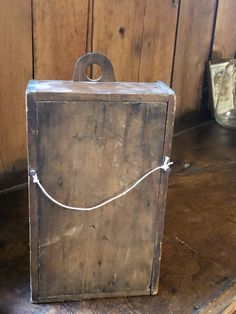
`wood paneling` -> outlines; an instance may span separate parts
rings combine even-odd
[[[179,1],[153,0],[148,0],[145,11],[143,32],[142,41],[142,52],[140,58],[139,81],[148,82],[159,80],[161,80],[170,85],[174,46],[177,20],[178,6]]]
[[[33,0],[33,18],[34,40],[34,60],[35,78],[40,79],[72,79],[74,65],[78,57],[82,55],[86,52],[87,34],[87,23],[89,0],[62,0],[58,1],[52,0]]]
[[[214,58],[233,58],[236,48],[236,33],[234,25],[234,18],[236,7],[235,0],[136,0],[34,0],[1,0],[0,5],[0,112],[0,171],[23,168],[26,160],[25,139],[24,93],[27,81],[32,75],[32,61],[34,66],[34,79],[72,79],[73,69],[76,59],[87,51],[98,51],[107,55],[112,61],[117,81],[146,81],[162,80],[168,84],[171,82],[177,96],[177,119],[192,111],[198,111],[201,106],[205,63],[211,54]],[[98,71],[94,69],[94,77]],[[217,2],[219,7],[216,13]]]
[[[233,58],[236,52],[236,31],[235,24],[236,4],[236,0],[219,0],[218,10],[217,15],[215,32],[213,50],[213,59],[224,58]]]
[[[25,157],[26,155],[25,132],[25,102],[24,98],[25,90],[28,81],[32,76],[32,57],[31,24],[31,5],[30,0],[23,0],[19,1],[11,0],[0,0],[0,45],[0,99],[0,172],[26,167]]]
[[[205,62],[207,61],[210,51],[216,5],[216,1],[202,0],[197,1],[193,0],[182,0],[180,9],[178,30],[177,32],[176,51],[174,60],[173,81],[172,87],[175,91],[177,96],[177,118],[190,111],[198,110],[201,102],[203,76],[205,68]]]
[[[143,24],[146,1],[130,0],[129,1],[125,0],[109,0],[97,1],[95,0],[93,14],[93,42],[92,47],[93,51],[97,51],[103,53],[108,56],[112,63],[115,71],[116,81],[137,81],[138,79],[139,64],[141,52],[142,38]]]
[[[123,0],[118,2],[114,0],[109,0],[99,1],[95,0],[93,14],[93,29],[91,50],[105,53],[111,60],[113,64],[117,80],[120,81],[139,81],[150,82],[156,80],[162,80],[170,84],[172,63],[177,19],[178,5],[178,1],[155,0],[140,1],[136,0],[127,1]]]

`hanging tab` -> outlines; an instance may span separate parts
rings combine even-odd
[[[88,53],[84,55],[78,59],[75,65],[73,79],[73,81],[78,81],[97,82],[115,82],[115,77],[113,67],[111,61],[104,55],[100,53],[94,52],[90,53]],[[94,65],[94,64],[98,65],[101,69],[101,75],[96,79],[89,78],[86,72],[89,65]]]

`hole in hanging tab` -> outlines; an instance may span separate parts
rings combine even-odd
[[[88,80],[93,81],[95,82],[100,80],[102,76],[102,70],[100,65],[95,63],[93,64],[88,64],[87,68],[86,69],[86,76]]]

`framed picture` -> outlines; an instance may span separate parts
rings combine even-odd
[[[216,107],[217,109],[217,115],[226,113],[231,111],[235,109],[235,95],[236,73],[236,66],[235,64],[236,60],[230,59],[224,59],[226,60],[209,61],[209,82],[211,94],[211,109],[216,117]]]

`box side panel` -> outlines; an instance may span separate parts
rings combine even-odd
[[[74,93],[87,94],[94,94],[98,95],[102,94],[125,95],[153,95],[157,96],[160,95],[164,95],[169,96],[175,93],[164,83],[159,81],[151,83],[131,82],[84,82],[62,81],[32,81],[36,83],[35,84],[37,93],[48,93],[61,94],[66,93],[69,97],[69,95]]]
[[[110,103],[92,102],[69,102],[52,101],[48,102],[37,102],[38,120],[38,159],[36,167],[40,180],[51,195],[61,202],[69,205],[86,207],[98,203],[124,189],[146,172],[162,163],[167,110],[167,103],[114,102]],[[52,203],[39,192],[37,201],[39,230],[38,237],[39,263],[39,300],[47,298],[59,299],[64,295],[96,295],[100,293],[131,295],[135,291],[143,291],[143,295],[150,293],[150,280],[153,256],[153,244],[156,238],[156,213],[158,206],[158,193],[160,182],[160,170],[143,181],[136,189],[117,201],[92,212],[81,212],[63,209]]]
[[[37,205],[38,193],[37,189],[35,185],[31,183],[30,177],[28,176],[29,205],[29,219],[30,255],[30,271],[31,299],[34,303],[38,301],[38,220]],[[28,92],[26,96],[27,127],[27,135],[28,145],[27,149],[28,161],[28,173],[31,167],[37,170],[37,137],[38,133],[37,116],[37,112],[36,103],[34,99],[34,93]]]
[[[84,294],[63,295],[39,298],[37,303],[59,302],[87,300],[92,299],[108,298],[121,297],[142,296],[149,295],[150,297],[150,291],[148,290],[143,290],[145,291],[139,290],[132,290],[134,291],[112,292],[103,292]]]
[[[149,94],[127,94],[121,93],[117,94],[109,93],[102,93],[98,94],[94,93],[81,92],[78,90],[69,94],[65,92],[61,93],[49,92],[46,93],[42,92],[37,92],[35,95],[37,101],[77,101],[98,102],[96,101],[103,102],[124,102],[128,100],[131,102],[168,102],[169,98],[169,95]]]
[[[168,173],[162,172],[160,178],[159,198],[157,214],[156,221],[156,235],[154,252],[152,273],[150,285],[150,292],[152,296],[158,293],[158,288],[160,269],[161,258],[162,244],[163,233],[165,212],[166,199],[168,186]],[[176,104],[175,100],[175,96],[171,96],[168,102],[168,106],[166,120],[166,125],[163,146],[163,156],[171,157],[171,148],[173,132],[174,125],[175,109]]]

